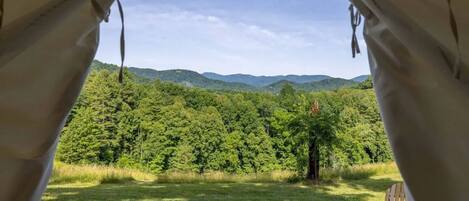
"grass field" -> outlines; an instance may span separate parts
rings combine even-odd
[[[394,164],[386,164],[370,165],[338,170],[325,170],[323,176],[324,182],[318,185],[313,185],[302,182],[296,183],[288,183],[277,173],[270,176],[266,175],[256,178],[251,175],[231,177],[218,174],[205,176],[187,175],[187,178],[182,174],[153,176],[142,172],[95,166],[74,166],[59,164],[59,167],[55,169],[51,181],[45,194],[43,200],[112,201],[143,200],[227,200],[289,200],[294,201],[298,200],[319,201],[383,201],[385,190],[394,183],[401,181],[400,176]]]

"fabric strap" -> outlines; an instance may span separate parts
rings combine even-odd
[[[124,16],[123,7],[120,1],[121,0],[117,0],[117,3],[119,11],[121,22],[121,27],[120,46],[121,62],[118,79],[121,84],[123,81],[123,72],[125,56],[125,33]]]
[[[121,0],[117,0],[117,3],[120,16],[121,23],[120,44],[120,50],[121,62],[118,79],[119,83],[123,83],[123,72],[125,57],[125,31],[124,18],[124,14],[123,7],[120,1]],[[96,0],[91,0],[92,4],[98,16],[106,22],[108,22],[110,13],[110,9],[107,11],[101,7],[101,4]]]
[[[356,35],[356,31],[357,27],[361,24],[361,15],[358,10],[356,12],[353,5],[351,4],[349,8],[350,14],[351,23],[352,29],[352,39],[351,43],[352,53],[353,58],[357,57],[356,56],[356,54],[360,54],[361,53],[358,40]]]

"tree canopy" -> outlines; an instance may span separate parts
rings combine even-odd
[[[325,167],[344,167],[348,165],[382,162],[391,160],[391,154],[373,92],[367,86],[362,89],[354,89],[350,88],[309,93],[295,90],[292,86],[284,85],[278,94],[261,92],[212,91],[198,88],[186,87],[162,81],[139,82],[139,78],[130,73],[125,74],[124,84],[116,83],[117,73],[106,69],[92,71],[62,133],[57,154],[58,160],[70,163],[83,163],[112,164],[123,167],[139,168],[156,173],[171,171],[180,171],[202,173],[212,171],[221,171],[231,173],[256,173],[277,170],[295,170],[310,177],[318,174],[314,168]]]

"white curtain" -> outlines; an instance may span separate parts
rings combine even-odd
[[[351,0],[366,18],[364,35],[369,52],[369,60],[375,88],[386,130],[393,148],[396,160],[408,189],[408,196],[412,196],[418,201],[462,201],[469,200],[469,71],[468,67],[469,57],[469,0]]]
[[[0,12],[2,23],[0,30],[0,201],[40,200],[47,183],[51,169],[58,136],[63,126],[64,121],[79,93],[91,62],[95,54],[98,42],[99,24],[103,18],[102,13],[96,11],[108,10],[114,0],[37,0],[0,0],[3,6],[3,12]]]

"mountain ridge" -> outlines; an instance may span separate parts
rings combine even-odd
[[[326,79],[318,81],[311,82],[305,83],[295,83],[287,80],[283,80],[269,85],[264,87],[264,89],[274,92],[278,92],[282,89],[284,85],[288,84],[292,86],[295,90],[310,91],[328,90],[332,90],[339,89],[339,88],[352,86],[357,84],[358,83],[353,81],[341,78],[329,78],[331,79]]]
[[[246,74],[240,74],[224,75],[208,72],[202,74],[195,71],[182,69],[158,70],[147,68],[128,67],[127,70],[136,76],[136,79],[143,82],[154,80],[158,80],[171,82],[181,84],[188,87],[196,87],[214,90],[252,91],[267,91],[276,93],[286,84],[290,84],[296,90],[308,91],[329,90],[334,90],[343,87],[350,87],[356,85],[361,82],[366,75],[359,76],[352,79],[335,78],[327,75],[289,75],[267,76],[257,76]],[[113,71],[117,71],[119,67],[113,64],[107,64],[96,60],[92,63],[91,67],[96,70],[105,69]]]
[[[352,80],[356,82],[363,82],[370,78],[370,75],[362,75],[355,77],[349,80]]]
[[[222,90],[226,89],[239,90],[251,91],[255,90],[255,87],[242,83],[227,83],[223,81],[210,79],[194,71],[182,69],[163,70],[159,71],[151,69],[145,69],[130,67],[129,71],[137,75],[153,80],[158,79],[164,81],[169,81],[177,83],[181,83],[189,87],[193,87],[193,86],[210,89],[217,90]]]
[[[287,75],[261,76],[256,76],[248,74],[238,74],[222,75],[217,73],[209,72],[201,73],[208,78],[228,82],[237,82],[249,84],[253,86],[259,87],[263,87],[284,80],[289,81],[297,83],[306,83],[310,82],[333,78],[331,76],[323,75],[295,75],[291,74]]]

